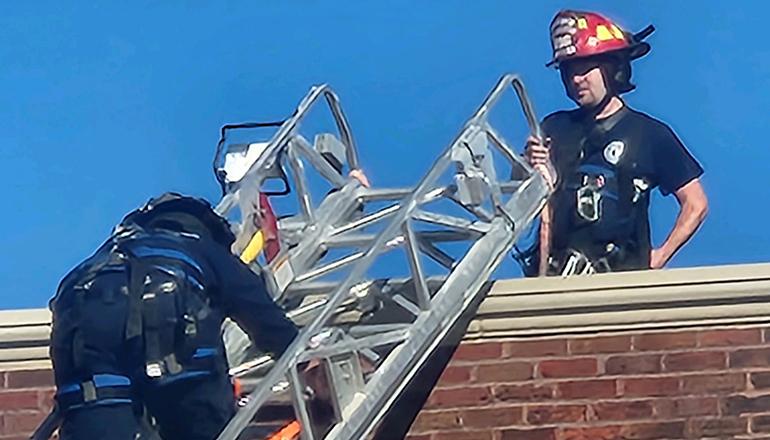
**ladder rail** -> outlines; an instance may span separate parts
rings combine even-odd
[[[403,344],[386,358],[385,363],[392,363],[394,359],[411,359],[410,367],[401,371],[380,366],[366,386],[374,396],[390,393],[386,401],[378,403],[366,398],[359,401],[353,414],[367,413],[355,426],[349,423],[338,424],[335,428],[340,434],[328,437],[344,439],[360,438],[349,436],[369,431],[394,400],[398,390],[388,390],[397,379],[415,374],[414,362],[424,362],[426,342],[436,345],[472,298],[464,298],[459,309],[448,309],[459,304],[448,300],[447,290],[477,292],[513,245],[520,228],[512,221],[516,217],[528,225],[545,203],[549,190],[542,177],[535,172],[500,139],[500,149],[508,159],[529,171],[529,177],[515,189],[508,203],[500,203],[501,186],[496,182],[490,182],[494,192],[497,214],[489,231],[474,243],[469,252],[450,273],[432,301],[420,301],[422,307],[427,307],[411,326],[416,336],[423,332],[423,342],[405,350]],[[331,319],[342,304],[349,296],[350,289],[361,280],[377,256],[388,249],[390,241],[403,233],[404,227],[431,191],[435,191],[435,183],[452,164],[452,151],[471,134],[487,127],[486,116],[508,86],[512,85],[520,101],[532,133],[539,133],[539,127],[522,83],[516,75],[506,75],[499,82],[451,145],[438,159],[412,192],[404,197],[382,231],[377,234],[371,246],[360,256],[348,275],[327,298],[325,305],[301,332],[263,380],[261,385],[249,395],[248,402],[235,416],[220,434],[219,440],[234,440],[252,419],[258,409],[269,398],[272,388],[289,374],[293,387],[298,388],[301,381],[296,374],[296,366],[312,339]],[[427,331],[417,326],[432,316],[437,320]],[[368,191],[357,186],[354,190],[354,199],[361,199]],[[302,438],[313,440],[314,433],[303,429]],[[418,271],[412,270],[413,277],[423,277]],[[438,313],[442,304],[448,314]],[[487,252],[480,251],[480,246],[487,246]],[[407,240],[406,247],[416,245]],[[262,156],[258,162],[266,163]],[[457,290],[460,285],[468,287]]]
[[[380,250],[393,237],[416,204],[417,200],[427,192],[429,186],[451,163],[450,155],[451,151],[447,150],[436,162],[429,172],[423,178],[413,193],[406,197],[405,201],[393,215],[392,220],[386,228],[379,233],[372,246],[364,254],[353,268],[348,276],[330,296],[322,311],[298,335],[267,376],[263,380],[262,385],[248,396],[249,401],[231,420],[218,437],[218,440],[235,440],[254,416],[259,407],[270,397],[272,387],[280,381],[297,361],[302,348],[307,346],[312,336],[316,334],[331,317],[347,296],[349,290],[362,276]]]
[[[283,123],[263,151],[240,180],[231,184],[227,192],[216,206],[215,211],[221,215],[225,215],[237,204],[239,194],[242,188],[246,187],[259,188],[265,176],[260,173],[269,163],[276,160],[281,150],[285,148],[299,128],[302,121],[314,107],[320,98],[324,96],[334,119],[343,144],[346,148],[346,154],[349,165],[352,169],[358,168],[358,155],[355,142],[347,120],[342,110],[338,96],[326,83],[321,85],[313,86],[297,107],[292,116]]]
[[[414,331],[409,337],[411,345],[404,345],[395,355],[386,360],[403,367],[398,369],[385,369],[380,377],[375,375],[363,391],[363,398],[355,410],[346,416],[346,423],[336,426],[326,439],[360,439],[370,434],[417,372],[415,367],[423,364],[460,317],[462,313],[481,291],[482,286],[516,241],[524,228],[508,222],[506,217],[498,217],[492,223],[491,231],[475,242],[472,248],[453,270],[444,284],[434,297],[431,312],[417,318],[412,327]],[[510,199],[504,210],[516,213],[524,225],[529,224],[544,206],[549,190],[543,178],[535,172],[518,190],[518,194]],[[539,126],[522,84],[517,77],[505,76],[486,101],[495,103],[508,83],[513,84],[533,133],[539,133]],[[492,106],[484,107],[485,112],[478,112],[475,122],[479,123]],[[367,396],[387,395],[387,402],[377,402]]]

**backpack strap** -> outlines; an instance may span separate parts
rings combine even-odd
[[[148,377],[158,379],[168,375],[172,376],[179,375],[186,368],[182,365],[191,360],[196,347],[192,344],[198,333],[198,322],[208,316],[211,310],[202,293],[204,288],[203,271],[193,257],[175,247],[162,244],[152,245],[145,243],[135,243],[125,248],[130,267],[130,304],[126,328],[126,338],[143,337],[145,352],[145,372]],[[181,353],[186,360],[184,362],[178,357]],[[184,340],[179,340],[180,334]]]

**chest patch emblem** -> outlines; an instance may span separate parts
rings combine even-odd
[[[625,150],[625,145],[622,141],[616,140],[607,144],[603,152],[604,157],[606,161],[613,165],[617,165],[621,158]]]

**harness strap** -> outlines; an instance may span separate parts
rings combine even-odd
[[[161,349],[160,332],[160,318],[159,316],[157,292],[150,291],[144,293],[142,297],[142,308],[144,324],[145,357],[146,365],[146,373],[148,377],[158,377],[162,375],[164,371],[164,356]]]
[[[92,405],[129,404],[133,402],[133,395],[131,387],[131,380],[126,376],[110,374],[96,374],[91,379],[81,383],[73,383],[61,386],[57,391],[55,397],[58,407],[65,411]]]
[[[125,331],[125,339],[129,340],[142,335],[143,320],[142,311],[142,297],[144,294],[144,283],[146,275],[146,271],[143,265],[135,258],[129,258],[129,301],[127,319]]]

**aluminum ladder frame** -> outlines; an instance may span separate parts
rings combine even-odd
[[[503,76],[462,130],[415,188],[368,189],[334,169],[306,139],[298,132],[302,121],[322,96],[326,98],[337,125],[350,168],[356,168],[358,160],[353,139],[335,93],[326,85],[312,88],[293,115],[280,128],[242,180],[233,185],[216,208],[223,216],[240,207],[243,219],[255,209],[251,203],[271,167],[286,165],[292,169],[301,215],[279,223],[283,240],[291,243],[265,270],[277,300],[323,292],[328,296],[290,312],[291,317],[310,321],[249,397],[247,402],[219,435],[218,440],[235,440],[247,426],[258,410],[288,378],[295,410],[302,427],[312,427],[299,366],[313,359],[322,359],[331,375],[334,404],[339,420],[323,439],[359,439],[368,436],[470,303],[483,292],[482,286],[545,204],[550,191],[543,177],[522,160],[488,121],[489,113],[510,85],[515,90],[532,134],[540,136],[540,128],[520,78],[511,74]],[[351,327],[347,332],[331,324],[346,304],[365,296],[373,281],[364,276],[380,255],[399,246],[405,249],[416,297],[413,301],[396,292],[391,299],[414,316],[413,322]],[[316,210],[310,197],[303,158],[339,190],[325,197]],[[488,191],[481,196],[492,209],[461,202],[457,192],[464,179],[482,181]],[[473,221],[428,211],[425,206],[442,198],[460,204],[477,219]],[[525,172],[516,179],[498,179],[491,163],[490,145],[513,166]],[[469,251],[459,260],[454,260],[435,246],[443,241],[464,241],[470,243]],[[447,277],[428,279],[420,259],[421,253],[445,266],[449,272]],[[323,251],[334,247],[353,247],[362,249],[331,263],[320,262]],[[394,204],[360,218],[350,218],[361,204],[388,200]],[[351,269],[343,282],[319,282],[314,280],[342,269]],[[359,355],[378,365],[370,377],[363,376]],[[438,183],[454,165],[457,169],[454,186]],[[440,231],[415,231],[414,222],[428,223],[445,229]],[[377,234],[358,232],[378,222],[385,227]],[[375,348],[398,344],[382,359]],[[311,429],[302,429],[303,440],[320,439]],[[264,362],[248,365],[246,371]]]

